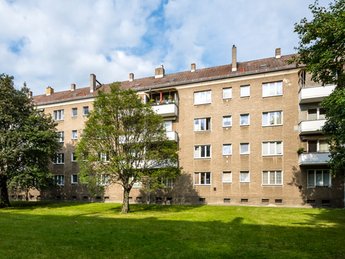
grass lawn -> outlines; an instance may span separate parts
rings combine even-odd
[[[120,204],[104,203],[57,203],[53,204],[37,203],[15,204],[13,208],[0,209],[0,258],[231,258],[345,258],[345,210],[339,209],[308,209],[286,208],[213,206],[163,206],[131,205],[132,213],[125,215],[119,214]]]

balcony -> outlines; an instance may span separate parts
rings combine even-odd
[[[324,125],[326,120],[322,119],[323,120],[314,120],[304,121],[300,122],[299,126],[299,130],[300,134],[315,134],[322,133],[322,128]]]
[[[309,153],[303,153],[299,155],[299,165],[325,165],[329,162],[330,158],[330,153],[328,152],[311,152]]]
[[[152,107],[155,112],[163,117],[171,117],[176,118],[178,114],[178,108],[176,104],[177,103],[167,103],[169,104],[165,104],[153,105]]]
[[[301,89],[299,99],[300,97],[300,104],[311,103],[316,102],[320,102],[326,97],[330,95],[335,88],[335,85],[329,85],[327,86],[311,87],[307,88],[303,88]]]
[[[173,131],[170,131],[166,132],[166,133],[168,140],[171,140],[177,142],[178,140],[178,136],[177,132]]]

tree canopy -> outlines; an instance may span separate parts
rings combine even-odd
[[[295,30],[299,35],[300,40],[299,45],[296,49],[298,50],[298,54],[294,60],[299,64],[304,64],[307,71],[310,72],[314,81],[322,83],[323,85],[332,84],[336,86],[335,90],[323,101],[322,105],[326,111],[326,122],[323,128],[324,132],[329,136],[331,159],[330,164],[334,171],[344,171],[345,165],[345,92],[345,75],[344,71],[345,67],[345,0],[336,0],[329,4],[328,8],[319,6],[317,1],[309,7],[314,18],[310,21],[305,18],[300,21],[300,23],[295,25]]]
[[[31,99],[28,97],[29,89],[24,86],[21,90],[15,89],[12,77],[2,74],[0,77],[0,207],[10,206],[8,195],[8,186],[10,183],[25,189],[34,187],[41,188],[50,175],[48,166],[51,158],[59,148],[58,137],[55,131],[55,125],[51,118],[46,116],[41,112],[35,109]]]
[[[129,194],[133,186],[137,182],[142,182],[148,178],[152,181],[167,178],[175,178],[179,173],[177,151],[177,143],[167,140],[162,117],[154,113],[150,105],[143,103],[140,97],[132,90],[121,90],[118,83],[113,83],[108,92],[100,91],[94,103],[94,108],[90,115],[83,131],[82,137],[77,147],[77,155],[82,177],[89,185],[93,185],[112,184],[120,184],[123,188],[123,200],[122,213],[129,213]]]

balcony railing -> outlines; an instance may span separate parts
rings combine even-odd
[[[178,113],[178,108],[176,104],[177,103],[167,103],[169,104],[165,104],[153,105],[152,107],[155,112],[160,115],[164,117],[177,117]]]
[[[335,88],[335,85],[330,85],[326,86],[312,87],[302,88],[300,92],[300,103],[302,104],[307,103],[318,102],[322,101],[325,97],[329,96]]]
[[[299,126],[299,130],[300,134],[311,134],[322,133],[322,128],[324,125],[326,120],[322,119],[324,120],[316,120],[304,121],[300,122]]]
[[[299,165],[324,165],[328,163],[330,159],[330,153],[328,152],[311,152],[309,153],[303,153],[299,155]]]
[[[176,141],[177,143],[178,139],[178,135],[177,132],[173,131],[169,131],[167,132],[166,132],[168,140]]]

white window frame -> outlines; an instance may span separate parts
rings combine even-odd
[[[73,107],[72,109],[71,107],[71,116],[75,118],[76,117],[78,116],[78,108],[77,107]]]
[[[246,114],[240,114],[240,126],[249,126],[250,124],[250,114],[248,113],[244,113]],[[247,123],[242,123],[242,119],[245,115],[248,119],[247,118]]]
[[[276,82],[271,82],[263,83],[262,86],[262,96],[265,97],[278,96],[282,96],[283,94],[283,81],[274,81]]]
[[[224,96],[221,98],[226,99],[232,99],[232,87],[225,87],[227,88],[223,88],[222,96]]]
[[[58,139],[59,143],[64,143],[64,131],[58,131],[57,134],[58,132],[59,140]]]
[[[107,153],[101,152],[99,155],[100,161],[105,162],[109,162],[109,155]]]
[[[250,144],[248,143],[240,143],[240,155],[246,155],[250,154]],[[242,152],[242,147],[244,146],[248,146],[248,150],[244,152]]]
[[[65,178],[64,175],[54,175],[54,180],[56,184],[56,185],[60,186],[64,186],[65,182]]]
[[[212,181],[212,176],[211,172],[195,172],[194,175],[194,185],[204,185],[208,186],[211,185]],[[206,180],[209,179],[209,182]]]
[[[307,188],[326,187],[331,187],[332,185],[332,177],[331,173],[329,169],[308,169],[307,172]],[[322,176],[321,183],[319,183],[317,181],[317,172],[321,173],[321,178]],[[325,179],[327,179],[323,176],[327,174],[328,174],[328,183],[325,183]],[[311,171],[313,175],[313,179],[310,181],[310,173]],[[309,182],[313,182],[313,184],[309,184],[311,183]]]
[[[274,170],[268,171],[268,170],[262,172],[262,185],[265,186],[273,186],[271,185],[278,186],[282,186],[283,184],[283,171],[279,170]],[[263,175],[267,174],[267,178]],[[277,176],[280,174],[280,177]],[[280,180],[280,181],[277,180],[281,179]]]
[[[232,155],[232,144],[223,144],[222,151],[222,155],[224,156],[228,156]]]
[[[71,162],[77,162],[76,154],[77,153],[73,152],[71,154]]]
[[[230,115],[225,115],[227,116],[223,116],[222,123],[223,128],[227,128],[232,127],[232,116]],[[229,121],[230,124],[229,125],[225,122]]]
[[[250,85],[244,85],[240,86],[240,97],[249,97],[250,95]]]
[[[230,171],[223,171],[222,174],[222,183],[232,183],[232,172]],[[227,175],[227,177],[224,176]]]
[[[172,124],[173,124],[171,120],[167,120],[169,121],[164,121],[163,124],[166,131],[167,132],[172,132],[173,130]]]
[[[71,177],[71,184],[73,185],[78,184],[78,175],[76,174],[72,174]],[[76,177],[76,181],[73,180],[75,180],[74,177]]]
[[[207,104],[211,103],[212,101],[212,94],[211,90],[205,90],[207,91],[202,91],[194,92],[194,105]]]
[[[250,181],[250,172],[248,171],[240,171],[239,178],[240,183],[249,183]],[[244,174],[247,174],[247,178],[245,179],[242,178],[243,173]]]
[[[326,119],[325,116],[325,109],[321,107],[314,107],[316,108],[311,108],[307,109],[307,120],[321,120]],[[310,118],[309,111],[312,110],[316,110],[316,118]],[[323,110],[323,113],[321,113],[321,110]]]
[[[316,142],[316,151],[310,151],[309,148],[310,150],[309,144],[310,146],[309,142],[313,140],[308,140],[307,143],[307,152],[310,153],[320,152],[321,153],[325,153],[329,152],[330,147],[327,140],[323,139],[317,139],[319,140],[314,140]],[[325,150],[320,150],[321,142],[326,142],[327,146],[327,149]]]
[[[83,106],[83,116],[85,116],[89,115],[90,112],[89,107],[90,106]],[[85,112],[86,110],[87,112],[88,113]]]
[[[106,186],[110,184],[109,181],[110,178],[109,174],[101,174],[98,180],[98,184],[101,186]]]
[[[262,143],[262,156],[278,156],[283,155],[283,142],[281,141],[265,141],[263,142]],[[280,146],[280,154],[279,151],[279,144]],[[267,153],[265,153],[265,150],[267,150]],[[267,148],[264,147],[267,146]]]
[[[64,164],[65,160],[64,162],[64,153],[56,153],[56,154],[53,161],[54,164]]]
[[[195,145],[194,148],[194,158],[197,159],[206,159],[211,158],[211,145]],[[207,153],[209,153],[209,156],[207,156]],[[207,152],[208,150],[206,149],[209,149],[209,152]],[[204,153],[204,157],[203,155]]]
[[[64,120],[64,109],[59,109],[61,110],[54,110],[53,113],[53,117],[55,121],[59,121]]]
[[[73,140],[77,140],[78,138],[78,131],[76,130],[72,130],[71,135],[71,139]]]
[[[198,118],[194,119],[194,131],[210,131],[211,129],[211,119],[210,117],[207,117],[203,118]],[[202,129],[203,126],[206,129]]]
[[[275,126],[279,126],[283,125],[283,111],[271,111],[269,112],[263,112],[262,115],[262,126],[266,127]],[[280,118],[280,123],[278,123],[278,118]]]

